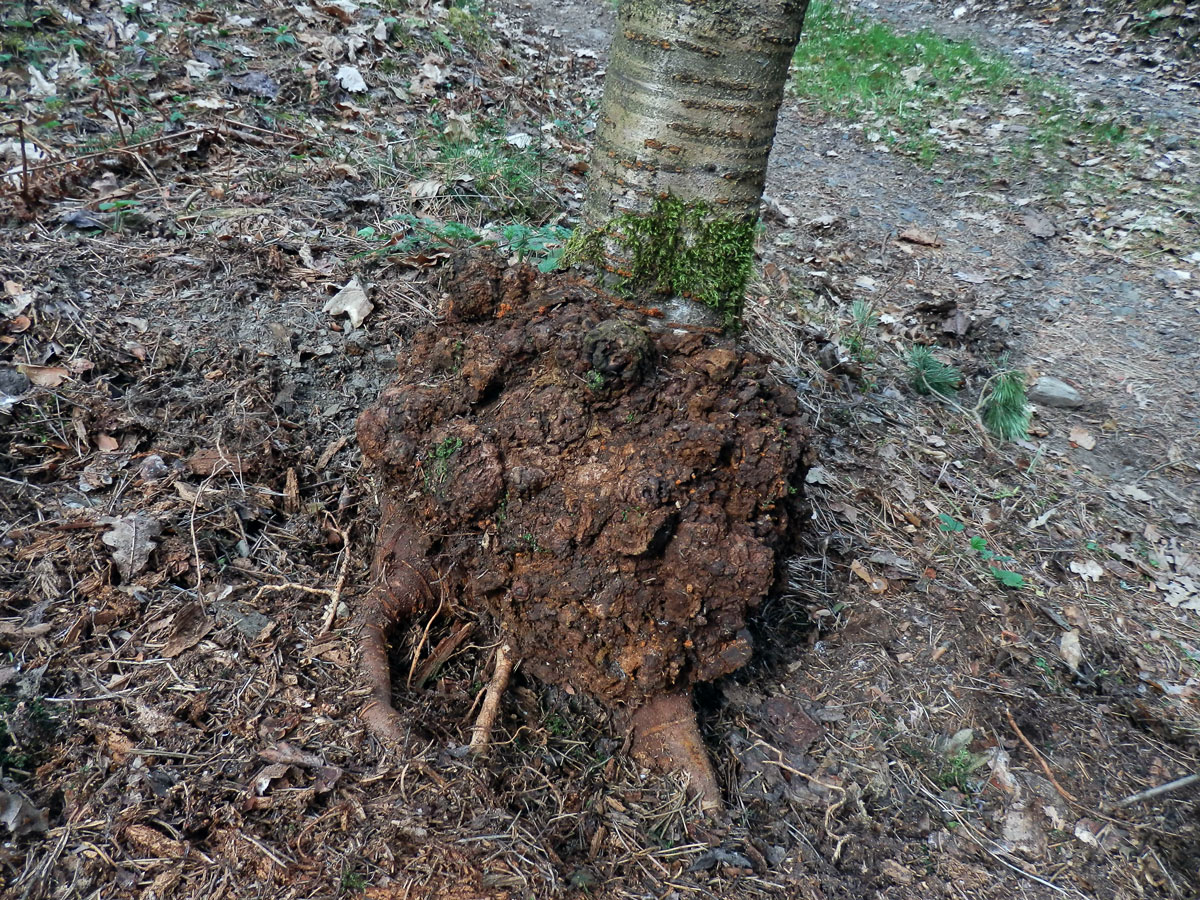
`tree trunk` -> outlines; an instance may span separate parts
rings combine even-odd
[[[808,5],[807,0],[621,0],[607,75],[584,213],[584,233],[602,234],[607,240],[593,243],[590,255],[612,272],[675,293],[695,295],[712,305],[741,302],[731,295],[744,287],[770,151],[789,67]],[[669,218],[668,227],[639,227],[632,223],[648,217]],[[696,267],[716,267],[698,280]],[[646,243],[665,241],[670,246],[647,248]]]

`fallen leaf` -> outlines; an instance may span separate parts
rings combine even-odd
[[[209,77],[212,72],[212,67],[208,64],[198,60],[192,59],[184,62],[185,74],[191,79],[203,80]]]
[[[1086,429],[1081,426],[1073,426],[1070,431],[1069,435],[1069,439],[1072,444],[1086,450],[1091,450],[1095,448],[1096,444],[1096,438],[1091,435]]]
[[[56,388],[69,378],[70,373],[66,368],[58,366],[45,366],[29,364],[20,364],[16,366],[18,372],[25,375],[34,385],[47,388]]]
[[[807,484],[828,485],[834,484],[834,479],[823,467],[817,466],[812,466],[806,474],[805,481]]]
[[[1060,639],[1060,654],[1072,671],[1078,671],[1083,655],[1078,630],[1071,630],[1063,633]]]
[[[356,93],[366,92],[369,88],[360,72],[356,67],[348,65],[341,65],[336,74],[336,79],[343,88],[349,92]]]
[[[32,832],[45,832],[48,828],[48,816],[46,811],[36,806],[20,794],[0,791],[0,821],[4,824],[11,836],[19,837]]]
[[[438,180],[428,179],[409,183],[408,188],[410,196],[416,199],[431,199],[439,195],[444,188],[444,183]]]
[[[941,247],[944,243],[935,235],[918,227],[912,226],[899,233],[898,238],[902,241],[922,246],[933,247]]]
[[[336,317],[342,314],[347,315],[353,328],[358,328],[374,308],[357,276],[355,276],[332,297],[325,304],[324,311]]]
[[[478,138],[470,120],[470,116],[454,112],[450,112],[447,117],[447,124],[443,130],[443,136],[452,142],[461,143],[472,143]]]
[[[1030,233],[1036,237],[1047,239],[1055,236],[1057,232],[1055,225],[1047,216],[1031,209],[1023,215],[1022,221]]]
[[[1099,563],[1094,560],[1072,560],[1069,565],[1070,570],[1080,576],[1085,582],[1090,581],[1098,581],[1105,574],[1105,570]]]
[[[872,575],[861,561],[855,559],[850,566],[851,572],[857,576],[867,584],[868,588],[872,593],[879,594],[885,593],[888,588],[888,581],[881,576]]]
[[[320,767],[325,766],[325,761],[321,756],[302,751],[285,741],[281,741],[260,751],[259,756],[270,763],[295,765],[307,767]]]
[[[519,149],[527,149],[533,142],[533,138],[528,134],[520,132],[511,134],[506,137],[506,142]]]
[[[1200,612],[1200,583],[1188,576],[1182,576],[1169,582],[1164,585],[1160,583],[1160,587],[1164,589],[1164,599],[1171,607]]]
[[[161,532],[161,525],[157,520],[140,512],[129,515],[117,520],[110,531],[106,532],[102,537],[103,542],[112,549],[112,557],[121,575],[122,581],[127,583],[145,568],[150,554],[156,547],[154,540]]]
[[[203,604],[197,600],[185,605],[175,614],[166,644],[159,654],[166,658],[173,658],[196,645],[213,628],[213,622],[205,614]]]
[[[95,443],[98,449],[103,452],[109,453],[117,451],[120,446],[119,442],[114,438],[106,433],[101,432],[96,435],[95,439]]]
[[[1127,496],[1136,501],[1149,503],[1154,498],[1149,493],[1133,485],[1127,485],[1122,487],[1122,492]]]

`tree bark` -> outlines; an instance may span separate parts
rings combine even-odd
[[[794,49],[799,38],[809,0],[621,0],[605,86],[584,213],[585,227],[602,228],[621,214],[648,215],[657,201],[669,194],[686,203],[700,203],[720,217],[747,223],[756,221],[778,114]]]

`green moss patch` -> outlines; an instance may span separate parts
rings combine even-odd
[[[752,271],[756,223],[717,215],[707,203],[686,203],[671,194],[656,200],[648,214],[622,213],[600,228],[578,229],[566,249],[564,260],[569,264],[581,262],[596,264],[616,276],[621,289],[678,295],[697,300],[721,313],[727,327],[735,327],[740,320],[745,286]]]

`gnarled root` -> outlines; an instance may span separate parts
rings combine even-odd
[[[393,747],[403,745],[409,736],[408,724],[392,705],[391,676],[387,635],[392,623],[388,621],[378,603],[369,603],[362,617],[359,640],[360,660],[364,676],[371,691],[370,698],[360,713],[360,717],[369,730],[382,742]]]
[[[700,802],[703,810],[710,813],[720,812],[724,807],[715,771],[700,735],[690,693],[681,693],[655,697],[642,706],[633,716],[634,755],[642,763],[659,771],[684,773],[688,778],[689,790]]]
[[[394,748],[403,746],[411,736],[412,725],[393,708],[388,636],[401,621],[405,621],[429,607],[432,593],[425,577],[411,561],[424,559],[426,549],[421,539],[405,526],[405,522],[392,511],[385,509],[373,567],[376,583],[364,599],[359,618],[359,638],[360,660],[364,679],[371,692],[370,698],[359,715],[362,721],[381,742]]]
[[[493,675],[487,687],[480,711],[472,730],[470,749],[477,756],[485,756],[490,748],[491,734],[498,714],[502,696],[508,684],[514,665],[510,645],[506,642],[502,641],[496,650]]]

